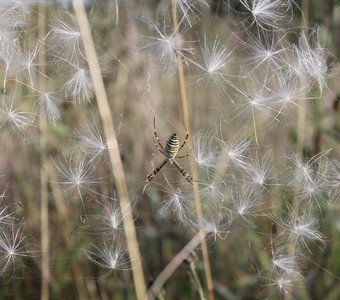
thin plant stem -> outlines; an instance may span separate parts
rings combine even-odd
[[[297,137],[296,148],[297,154],[303,161],[304,155],[305,138],[306,128],[306,115],[307,103],[303,102],[298,106],[297,129]],[[302,28],[302,32],[305,33],[306,29],[305,27],[308,25],[309,15],[309,0],[302,0],[302,15],[303,17],[301,21]],[[295,217],[299,215],[300,206],[300,202],[295,195],[292,201],[292,207]],[[288,252],[291,257],[294,257],[296,252],[295,242],[291,242],[288,248]],[[289,300],[293,299],[292,287],[289,287],[285,296],[285,300]],[[304,86],[305,82],[304,83],[302,79],[299,85]]]
[[[41,265],[42,278],[41,281],[41,300],[49,300],[49,284],[50,278],[49,263],[50,257],[49,253],[50,249],[49,240],[49,217],[48,202],[47,183],[48,185],[47,160],[47,123],[44,117],[44,106],[41,104],[39,121],[40,141],[40,201],[41,205],[40,209],[41,243],[42,258]],[[38,56],[39,66],[39,74],[38,83],[40,91],[46,91],[46,80],[45,76],[46,70],[46,55],[44,43],[41,43]],[[38,35],[39,41],[43,41],[46,35],[46,5],[39,5],[38,14],[39,12],[38,21]]]
[[[202,286],[198,275],[196,269],[195,261],[193,260],[192,260],[188,263],[190,264],[190,268],[192,275],[191,275],[194,285],[196,285],[197,290],[199,294],[201,300],[206,300]]]
[[[101,73],[97,55],[92,37],[88,20],[82,0],[72,0],[74,10],[79,27],[87,60],[89,65],[90,72],[98,107],[107,144],[110,160],[121,208],[124,208],[123,219],[123,223],[127,241],[127,247],[131,260],[132,270],[137,299],[144,299],[146,293],[146,289],[144,276],[134,222],[131,205],[129,199],[119,148],[113,124],[113,119],[110,108]]]
[[[149,289],[148,296],[147,300],[152,300],[160,293],[162,288],[165,283],[176,270],[182,263],[200,244],[205,238],[205,234],[204,230],[200,230],[190,241],[170,262],[163,270],[158,276]]]
[[[179,50],[179,45],[176,45],[177,70],[179,90],[180,94],[180,103],[183,121],[187,129],[190,138],[192,136],[191,133],[188,108],[188,103],[185,86],[185,80],[183,62],[181,54]],[[207,286],[208,294],[208,300],[214,300],[213,283],[210,264],[209,260],[207,244],[204,236],[203,235],[201,241],[202,255],[204,264],[205,276]],[[202,210],[197,181],[193,180],[193,190],[195,205],[195,210],[197,219],[201,229],[202,227]],[[172,16],[174,31],[176,38],[176,43],[179,44],[179,25],[177,16],[176,5],[176,0],[172,0]],[[197,173],[193,157],[190,152],[188,158],[190,171],[194,179],[197,179]]]

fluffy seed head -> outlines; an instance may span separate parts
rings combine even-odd
[[[327,76],[328,67],[327,66],[327,53],[325,49],[319,44],[317,32],[313,32],[311,36],[307,37],[303,32],[300,37],[298,46],[293,46],[294,54],[294,60],[291,66],[292,70],[295,72],[302,82],[310,82],[311,79],[315,81],[318,84],[321,94],[325,85],[325,79]],[[311,46],[311,40],[315,37],[315,46]]]
[[[51,92],[44,92],[46,93],[42,93],[39,99],[39,101],[44,108],[44,110],[46,114],[47,119],[55,125],[56,121],[60,119],[61,115],[58,107],[57,106],[57,102],[58,100],[55,94]]]
[[[290,13],[291,5],[290,0],[239,0],[244,7],[251,15],[251,25],[255,24],[262,29],[266,30],[267,29],[279,29],[278,24],[284,20],[287,22],[290,19],[287,19],[287,14],[289,17]]]
[[[218,89],[228,96],[232,101],[232,98],[228,90],[228,86],[233,86],[233,83],[231,81],[233,75],[231,71],[232,57],[232,52],[227,49],[216,37],[212,45],[209,45],[205,36],[204,41],[201,45],[201,50],[203,59],[203,63],[199,63],[190,59],[191,63],[199,69],[200,73],[196,83],[200,83],[199,84],[211,81],[216,85]]]
[[[76,139],[80,141],[82,152],[83,150],[86,155],[90,155],[95,158],[101,155],[107,148],[106,142],[105,141],[99,129],[96,125],[94,119],[93,122],[86,122],[81,129],[76,131],[75,133]]]
[[[123,247],[112,241],[111,242],[103,241],[99,246],[93,245],[93,251],[88,250],[84,250],[86,257],[92,262],[100,267],[111,270],[130,270],[130,260],[127,256],[126,252]]]
[[[57,52],[58,56],[69,59],[73,59],[77,54],[83,57],[81,45],[81,37],[79,29],[74,25],[76,22],[71,14],[65,14],[70,20],[69,24],[64,21],[56,19],[51,26],[51,31],[47,34],[46,38],[50,43],[51,47]]]
[[[222,165],[224,162],[225,166],[229,166],[229,161],[233,163],[234,165],[238,167],[247,169],[249,166],[248,160],[249,160],[248,156],[248,152],[250,147],[251,141],[249,140],[243,139],[239,139],[233,142],[229,143],[222,139],[218,139],[220,146],[220,157],[225,157],[225,159],[221,160]]]
[[[210,133],[202,131],[199,132],[193,136],[192,145],[193,146],[192,153],[195,161],[200,167],[209,168],[215,165],[216,152],[212,144],[214,135]]]
[[[62,181],[60,181],[60,184],[66,187],[66,191],[76,193],[76,198],[80,197],[82,202],[82,193],[90,193],[98,194],[93,187],[95,185],[99,183],[98,179],[94,177],[94,167],[86,156],[83,156],[74,154],[67,158],[60,159],[59,163],[55,165],[60,174],[62,178]]]
[[[190,210],[191,201],[190,196],[185,194],[180,188],[172,187],[174,186],[170,186],[167,188],[169,196],[163,201],[161,203],[158,210],[159,215],[164,218],[165,217],[174,216],[178,221],[184,225],[188,224],[190,217],[190,213],[189,208]]]
[[[155,33],[155,37],[149,37],[150,42],[144,47],[151,54],[153,58],[160,62],[161,65],[167,67],[165,68],[171,69],[177,66],[177,52],[181,55],[185,62],[187,57],[192,51],[192,49],[186,46],[186,45],[179,32],[178,34],[172,31],[168,33],[169,30],[167,26],[160,28],[154,23],[149,23]]]
[[[91,100],[93,92],[91,79],[86,69],[74,64],[72,64],[74,73],[72,74],[65,84],[65,92],[66,96],[69,95],[72,97],[75,102],[82,103],[87,103],[91,102]]]
[[[311,241],[315,241],[324,242],[322,234],[318,231],[319,225],[319,221],[307,211],[304,211],[302,215],[298,215],[290,208],[289,214],[287,220],[282,220],[278,222],[279,226],[280,226],[286,230],[289,236],[289,241],[294,243],[296,246],[300,246],[310,251],[307,244]]]
[[[233,193],[231,194],[230,199],[231,204],[230,209],[231,213],[235,216],[241,217],[241,219],[252,225],[251,219],[256,213],[256,211],[261,203],[261,199],[254,189],[248,187],[242,186],[244,187],[236,187]]]
[[[18,224],[12,221],[11,223],[5,226],[0,226],[0,265],[1,269],[0,272],[0,276],[12,270],[17,267],[17,265],[23,257],[29,256],[29,253],[25,250],[25,246],[27,238],[28,237],[24,234],[23,227],[24,226],[22,222]]]
[[[14,108],[14,101],[8,104],[3,98],[2,101],[2,106],[0,109],[0,128],[7,127],[12,128],[10,129],[22,131],[28,127],[33,125],[32,121],[29,117],[30,113],[21,111],[17,110],[19,109]]]

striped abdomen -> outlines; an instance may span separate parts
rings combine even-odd
[[[165,152],[170,159],[171,157],[171,159],[175,157],[179,149],[179,139],[176,133],[173,133],[168,139],[165,146]]]

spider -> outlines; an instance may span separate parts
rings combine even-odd
[[[167,163],[175,165],[175,166],[186,179],[190,184],[193,184],[193,179],[181,166],[174,158],[183,158],[189,156],[188,154],[181,156],[176,156],[180,150],[184,147],[189,136],[187,129],[186,132],[186,136],[182,144],[180,146],[178,134],[174,133],[167,139],[165,147],[164,148],[158,137],[156,129],[155,116],[154,119],[154,143],[156,148],[160,152],[166,157],[155,170],[146,177],[147,184],[149,184],[156,175]]]

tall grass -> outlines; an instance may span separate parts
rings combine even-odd
[[[335,8],[332,22],[315,27],[313,22],[324,17],[316,0],[303,1],[301,8],[292,0],[188,1],[114,1],[86,3],[79,0],[72,0],[72,8],[57,2],[25,4],[17,1],[6,2],[0,9],[0,54],[2,83],[0,117],[1,156],[0,161],[2,195],[0,199],[0,259],[1,299],[52,299],[315,299],[337,299],[339,294],[339,245],[337,220],[339,213],[338,110],[337,61],[331,53],[338,45],[326,26],[335,26],[338,18]],[[170,159],[149,183],[145,178],[158,167],[165,154],[155,140],[153,119],[162,145],[175,131],[182,143],[188,130],[189,137],[185,145],[174,158],[194,180],[191,185]]]
[[[41,268],[42,272],[41,295],[41,299],[45,300],[49,299],[49,284],[50,280],[49,259],[50,248],[49,237],[49,222],[48,199],[48,191],[47,154],[47,121],[42,117],[44,114],[44,107],[41,105],[40,112],[39,126],[40,136],[41,169],[40,173],[41,193],[41,200],[40,198],[41,205],[40,209],[41,215],[41,240],[42,262]],[[46,49],[42,43],[38,56],[39,70],[38,83],[40,91],[46,91]],[[38,17],[38,40],[43,41],[46,35],[46,9],[44,5],[40,5],[38,9],[39,16]]]
[[[175,49],[176,53],[177,63],[178,85],[179,85],[181,110],[183,118],[183,121],[190,137],[191,135],[191,131],[189,115],[189,110],[185,84],[185,79],[183,62],[180,50],[180,45],[179,26],[177,14],[177,4],[176,0],[172,0],[172,19],[174,28],[174,32],[176,40]],[[204,231],[200,231],[202,236],[201,241],[202,255],[204,263],[204,268],[208,293],[208,300],[214,300],[213,284],[211,271],[208,253],[207,244],[204,235]],[[199,193],[197,181],[195,179],[193,182],[193,192],[195,204],[195,211],[198,222],[200,225],[200,227],[203,227],[201,223],[203,218],[202,211],[202,206]],[[189,153],[189,162],[190,170],[192,174],[193,178],[198,178],[194,161],[193,157]]]
[[[132,258],[131,263],[132,270],[134,277],[137,299],[143,299],[146,295],[146,289],[143,271],[134,224],[131,206],[129,200],[128,191],[126,183],[118,144],[115,131],[113,125],[113,121],[107,96],[106,95],[104,84],[100,72],[100,68],[94,44],[92,38],[88,21],[83,3],[78,0],[73,0],[73,6],[82,37],[86,56],[89,66],[94,89],[99,111],[103,125],[105,137],[109,151],[111,165],[120,202],[121,209],[124,213],[122,218],[124,226],[129,254],[130,258]]]

